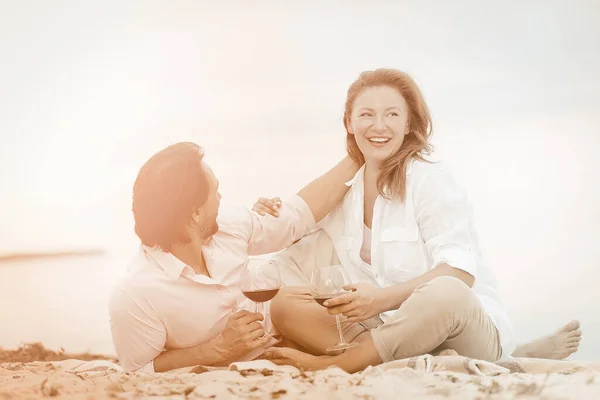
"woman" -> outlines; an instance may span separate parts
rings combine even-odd
[[[283,348],[270,350],[269,356],[274,362],[299,364],[307,368],[321,368],[335,364],[351,372],[383,362],[452,349],[465,356],[492,361],[513,353],[516,346],[511,325],[497,293],[495,279],[490,269],[483,263],[476,232],[472,224],[472,211],[464,192],[440,163],[429,160],[432,123],[428,108],[416,83],[406,74],[397,70],[380,69],[361,73],[349,89],[344,112],[348,154],[363,166],[350,183],[351,187],[344,200],[320,225],[331,239],[341,263],[357,284],[350,287],[353,291],[330,300],[326,310],[314,302],[307,288],[284,288],[271,306],[273,321],[283,335],[303,348],[305,352]],[[347,317],[345,325],[347,339],[359,342],[359,346],[336,356],[320,356],[336,339],[335,325],[331,319],[336,313]],[[563,357],[576,350],[581,335],[576,322],[560,330]],[[272,202],[264,200],[254,209],[261,213],[272,207]],[[525,347],[518,356],[531,355],[531,347]],[[295,252],[293,247],[285,252]]]

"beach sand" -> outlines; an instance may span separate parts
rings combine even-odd
[[[229,368],[215,369],[200,367],[188,368],[161,374],[125,373],[113,359],[88,354],[72,355],[46,350],[40,344],[10,351],[0,351],[0,399],[35,399],[39,398],[98,399],[166,398],[175,399],[244,398],[262,399],[277,398],[347,399],[351,398],[372,399],[418,398],[423,399],[567,399],[600,399],[600,364],[516,359],[510,362],[490,363],[453,355],[435,357],[427,355],[371,367],[360,373],[349,374],[335,367],[320,371],[305,372],[290,366],[278,366],[264,360],[232,364]],[[42,360],[33,361],[36,356]]]

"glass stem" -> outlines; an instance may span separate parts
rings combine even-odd
[[[257,302],[256,305],[256,312],[262,314],[264,318],[265,319],[261,322],[265,331],[265,335],[269,333],[269,332],[266,331],[266,320],[264,303],[262,302]]]
[[[342,330],[341,325],[339,314],[336,314],[336,322],[339,338],[339,344],[344,344],[346,343],[344,337]]]

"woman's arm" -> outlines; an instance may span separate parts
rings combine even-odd
[[[381,289],[378,302],[380,307],[385,311],[397,309],[412,293],[418,286],[440,276],[452,276],[461,280],[471,288],[474,284],[477,271],[476,257],[473,249],[475,245],[471,220],[472,216],[472,209],[464,191],[451,175],[439,164],[434,164],[429,166],[430,171],[415,185],[413,202],[415,207],[415,216],[428,253],[433,261],[432,269],[413,279]]]
[[[427,251],[433,261],[430,270],[415,278],[380,289],[366,283],[354,286],[355,291],[329,300],[331,314],[343,313],[352,322],[361,321],[383,312],[398,309],[417,287],[439,276],[452,276],[461,280],[470,287],[474,284],[477,272],[477,263],[474,249],[476,245],[471,223],[472,210],[464,191],[446,171],[437,163],[420,172],[424,174],[415,185],[412,199],[415,209],[415,217]]]
[[[310,208],[316,222],[322,220],[343,198],[349,188],[345,183],[351,180],[356,174],[360,166],[353,161],[347,156],[326,174],[316,179],[300,190],[298,194],[307,204]],[[269,215],[279,217],[279,212],[282,202],[279,197],[269,198],[260,197],[251,210],[262,216]]]
[[[468,273],[444,263],[439,265],[433,269],[417,277],[405,282],[399,283],[380,289],[376,301],[376,308],[379,313],[398,309],[404,301],[406,301],[416,288],[421,285],[430,281],[435,278],[442,276],[452,276],[461,280],[470,287],[474,284],[475,278]]]
[[[325,174],[314,180],[299,191],[297,195],[282,204],[277,210],[278,214],[275,218],[269,215],[265,216],[260,216],[255,213],[250,213],[248,243],[249,241],[249,254],[256,255],[275,252],[287,247],[316,228],[316,223],[323,219],[343,198],[349,188],[344,184],[353,178],[360,166],[346,156],[342,161]]]
[[[316,222],[318,222],[326,216],[343,198],[349,188],[345,183],[351,180],[355,175],[361,166],[355,162],[347,155],[342,161],[325,174],[319,177],[304,187],[297,193],[306,203],[310,209]]]

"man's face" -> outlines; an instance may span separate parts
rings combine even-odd
[[[203,167],[209,183],[209,192],[207,200],[205,203],[197,212],[198,217],[195,226],[198,232],[203,239],[209,238],[218,231],[217,217],[220,204],[221,196],[218,190],[219,182],[209,165],[203,161]]]

